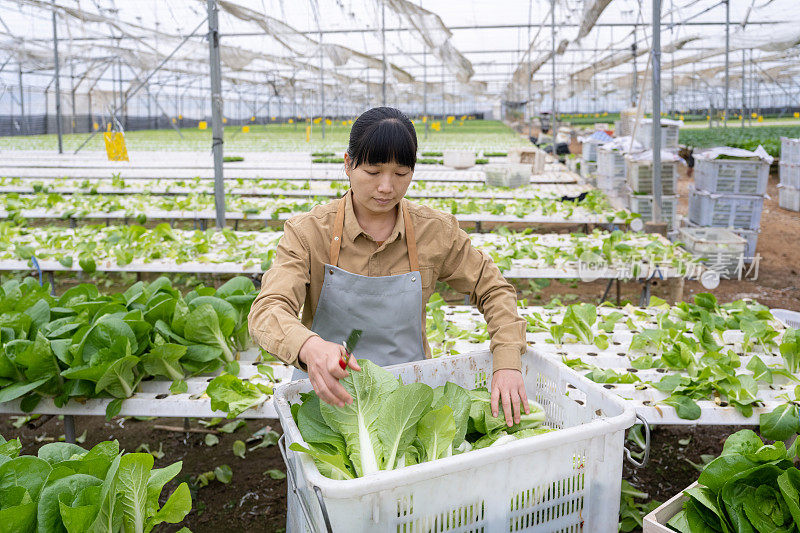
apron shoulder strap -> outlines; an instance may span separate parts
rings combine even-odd
[[[330,264],[334,266],[338,266],[338,260],[340,253],[341,245],[341,241],[343,233],[343,228],[345,209],[346,195],[341,198],[338,206],[336,216],[334,223],[333,234],[330,246]]]
[[[413,224],[411,220],[411,216],[406,203],[405,199],[400,201],[403,208],[404,223],[410,267],[410,271],[420,271],[417,249],[417,246]]]

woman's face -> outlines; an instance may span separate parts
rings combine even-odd
[[[366,162],[362,163],[356,168],[352,168],[352,160],[346,152],[344,157],[346,173],[349,177],[354,199],[358,206],[374,214],[383,214],[392,211],[404,196],[409,186],[413,176],[413,170],[409,167],[392,162],[372,165]]]

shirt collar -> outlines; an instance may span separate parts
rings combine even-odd
[[[348,190],[345,196],[345,215],[343,233],[343,237],[348,238],[350,242],[354,242],[359,235],[364,234],[366,238],[367,235],[358,223],[353,207],[352,190]],[[400,209],[393,229],[390,235],[385,242],[387,243],[405,235],[404,213],[405,209]],[[401,204],[405,203],[405,199],[401,199]]]

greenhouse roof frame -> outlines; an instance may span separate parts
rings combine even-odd
[[[149,26],[143,22],[138,24],[131,19],[123,20],[123,16],[126,12],[130,13],[130,7],[122,0],[113,1],[109,0],[59,0],[57,4],[61,18],[70,17],[74,20],[82,20],[86,25],[99,24],[107,24],[109,33],[114,31],[114,35],[78,35],[74,27],[69,32],[73,34],[67,40],[71,43],[90,43],[106,40],[118,43],[132,40],[134,35],[140,38],[144,35],[144,49],[138,52],[143,53],[149,46],[154,49],[159,48],[158,43],[154,48],[152,41],[161,38],[166,42],[179,38],[182,34],[168,32],[158,27]],[[558,0],[557,5],[557,30],[560,34],[565,30],[586,27],[586,16],[576,18],[573,14],[561,12],[567,9],[574,9],[574,3],[582,4],[585,14],[597,3],[601,4],[597,17],[583,37],[588,42],[604,29],[625,28],[638,28],[646,40],[650,38],[646,36],[649,26],[642,17],[634,17],[629,20],[610,20],[608,11],[616,5],[621,5],[620,11],[631,7],[631,2],[625,0],[603,1],[599,2],[588,0],[581,2],[571,2],[567,0]],[[675,12],[690,9],[690,4],[698,4],[697,8],[682,18],[689,19],[682,22],[673,22],[672,28],[685,27],[720,28],[726,25],[725,21],[719,20],[719,9],[714,9],[721,3],[716,0],[703,0],[696,2],[676,2]],[[430,56],[426,64],[434,74],[429,77],[439,77],[438,69],[442,66],[435,58],[435,51],[431,44],[441,46],[445,42],[453,41],[449,36],[438,36],[436,43],[429,43],[421,49],[413,50],[403,49],[398,42],[390,46],[396,50],[387,50],[387,57],[405,59],[404,64],[396,65],[398,75],[403,76],[409,68],[417,70],[418,66],[416,62],[420,55]],[[380,6],[386,5],[397,16],[392,17],[401,24],[388,24],[383,31],[389,34],[408,34],[418,29],[412,25],[402,23],[407,10],[415,5],[405,0],[354,0],[347,5],[353,10],[360,4],[363,9],[369,10],[370,5],[374,12]],[[450,69],[445,78],[445,84],[461,80],[461,85],[455,88],[453,96],[463,95],[470,92],[470,85],[463,82],[473,79],[495,83],[495,87],[488,87],[488,94],[475,95],[495,100],[509,93],[509,87],[502,88],[497,86],[495,72],[477,72],[473,75],[469,75],[469,69],[459,73],[458,68],[450,65]],[[333,36],[337,35],[344,36],[355,33],[372,34],[380,33],[377,27],[346,27],[326,26],[319,29],[308,29],[306,24],[304,29],[296,29],[288,23],[292,17],[287,14],[286,21],[271,18],[271,22],[277,22],[286,26],[279,31],[302,37],[313,35]],[[541,22],[531,23],[503,23],[488,21],[475,24],[452,23],[448,24],[442,23],[438,31],[447,33],[452,36],[454,32],[462,32],[473,35],[475,31],[510,30],[519,30],[542,27]],[[317,54],[307,51],[304,56],[300,54],[293,57],[306,57],[306,64],[302,60],[292,62],[292,67],[298,70],[295,79],[307,89],[314,89],[316,80],[321,72],[311,67],[311,59]],[[240,46],[241,38],[250,37],[263,37],[267,31],[241,31],[249,24],[241,19],[241,26],[231,26],[228,19],[229,27],[221,26],[220,37],[236,44],[230,50],[249,51],[247,46]],[[592,47],[580,46],[576,39],[567,39],[571,44],[564,48],[563,52],[557,55],[557,61],[565,54],[579,57],[578,62],[582,60],[587,63],[584,68],[590,68],[594,58],[590,54],[596,53],[596,49],[606,49],[610,47]],[[50,3],[43,0],[0,0],[0,5],[15,6],[21,11],[37,9],[46,11]],[[731,25],[738,25],[744,20],[748,26],[778,25],[777,20],[769,20],[762,16],[756,17],[759,5],[751,13],[733,18]],[[267,17],[261,14],[251,15],[257,12],[252,9],[257,4],[265,5],[263,1],[251,0],[220,0],[221,14],[226,6],[252,10],[250,18]],[[331,16],[338,15],[336,23],[347,23],[345,9],[335,9],[329,0],[313,0],[314,4],[319,6],[323,13],[327,13]],[[264,54],[263,61],[272,61],[273,72],[286,72],[285,65],[280,67],[280,61],[289,61],[292,57]],[[251,77],[250,73],[234,71],[227,76],[231,82],[238,81],[242,83],[259,83]],[[345,58],[331,62],[327,56],[322,72],[327,75],[334,75],[340,65],[335,64]],[[47,38],[34,36],[21,42],[23,47],[40,43],[47,44]],[[413,75],[400,80],[396,79],[391,80],[391,84],[422,84]],[[515,48],[509,47],[510,53],[521,56],[520,65],[534,60],[529,59],[525,62],[523,50],[529,48],[524,46]],[[422,9],[436,19],[443,21],[442,17],[449,17],[438,8]],[[558,74],[559,84],[563,85],[569,82],[569,73],[561,68]],[[370,70],[380,70],[382,62],[378,57],[363,68]],[[524,4],[542,6],[542,0],[530,0],[526,2],[514,2],[516,8],[521,8]],[[347,47],[355,56],[359,53],[370,56],[355,42],[352,47]],[[705,12],[712,17],[706,20],[693,18],[695,11]],[[457,47],[451,47],[458,55],[462,57],[466,54],[489,53],[484,51],[458,52]],[[774,6],[782,0],[775,0],[763,4],[767,7]],[[619,68],[629,68],[629,60],[620,62]],[[167,1],[168,9],[177,10],[175,3]],[[421,4],[434,4],[440,7],[442,3],[429,0]],[[504,62],[501,66],[498,62],[487,61],[498,67],[509,67]],[[312,48],[316,46],[316,41],[310,40],[305,44]],[[242,61],[256,61],[248,53]],[[621,54],[625,53],[624,47],[614,47]],[[546,41],[546,27],[543,31],[542,42]],[[691,46],[686,46],[685,52],[696,50]],[[10,55],[15,53],[6,46],[3,46]],[[510,80],[511,69],[504,68]],[[670,31],[670,25],[665,23],[665,32]],[[336,48],[341,47],[339,43],[330,43]],[[351,58],[346,58],[342,64],[350,62]],[[37,49],[31,49],[32,53],[37,54]],[[329,55],[335,55],[337,51],[331,51]],[[537,78],[536,73],[533,73],[534,82]],[[711,31],[705,39],[714,34]],[[65,52],[65,57],[69,59],[69,54]],[[197,76],[205,74],[198,71]],[[282,9],[287,8],[280,2]],[[369,61],[369,59],[362,57],[362,60]],[[18,50],[20,56],[24,51]],[[131,35],[123,35],[124,31]],[[183,2],[188,5],[193,2]],[[739,4],[746,4],[740,0]],[[276,2],[269,2],[274,6]],[[571,69],[575,62],[571,62]]]

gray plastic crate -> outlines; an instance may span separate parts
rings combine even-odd
[[[635,195],[629,189],[627,195],[625,196],[627,208],[634,213],[639,213],[644,221],[650,221],[652,218],[654,197],[650,195]],[[677,217],[678,213],[677,208],[678,201],[676,196],[662,196],[662,220],[666,222],[669,229],[677,228]]]
[[[711,193],[690,187],[689,192],[689,221],[693,224],[700,226],[720,227],[755,230],[759,229],[764,198],[760,196],[734,195],[724,195]]]
[[[779,206],[780,208],[792,211],[800,211],[800,189],[786,186],[779,189]]]
[[[698,156],[695,163],[695,185],[697,189],[715,193],[724,193],[746,195],[763,195],[766,191],[767,182],[769,177],[769,163],[759,159],[754,160],[744,159],[705,159]]]
[[[747,241],[744,257],[744,262],[750,264],[756,255],[757,244],[759,235],[759,231],[753,230],[746,230],[734,229],[732,231]]]
[[[792,187],[796,189],[800,189],[800,164],[796,163],[789,163],[781,161],[779,165],[779,172],[780,184],[785,187]]]
[[[626,158],[626,177],[628,186],[634,191],[638,193],[651,195],[654,191],[653,184],[653,161],[636,161]],[[662,195],[675,195],[677,192],[677,162],[670,161],[661,163],[661,173]]]
[[[800,139],[794,139],[782,137],[781,140],[781,151],[780,160],[787,163],[800,164]]]

